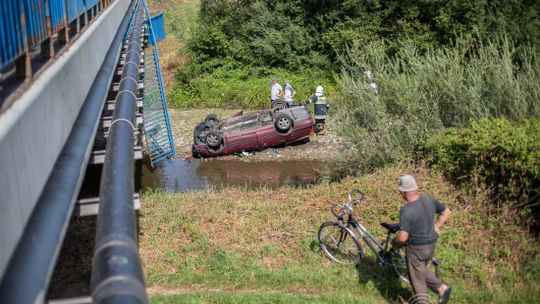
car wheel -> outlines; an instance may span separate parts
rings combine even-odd
[[[287,108],[287,104],[283,101],[273,101],[272,104],[272,109],[276,110],[277,111]]]
[[[284,133],[288,132],[291,129],[293,125],[293,121],[291,117],[288,114],[284,113],[278,113],[275,120],[275,126],[279,133]]]
[[[217,115],[213,114],[209,114],[205,119],[205,121],[206,123],[215,124],[219,123],[219,120]]]
[[[214,128],[214,125],[210,123],[202,122],[195,127],[194,134],[194,140],[196,144],[204,144],[206,141],[206,135],[210,130]]]
[[[206,141],[206,145],[210,148],[214,149],[219,148],[221,144],[223,139],[221,134],[217,131],[213,130],[209,130],[205,137]]]

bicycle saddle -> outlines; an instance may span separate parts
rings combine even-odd
[[[391,232],[389,233],[394,233],[398,231],[401,228],[399,223],[393,224],[385,223],[381,223],[381,226],[389,230]]]

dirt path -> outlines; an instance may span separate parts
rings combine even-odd
[[[307,144],[291,145],[275,149],[267,149],[241,156],[245,161],[257,161],[283,159],[284,160],[299,160],[303,159],[322,160],[327,160],[333,158],[341,153],[345,150],[344,140],[336,134],[336,129],[331,117],[327,121],[327,133],[323,136],[312,136]],[[229,117],[240,110],[204,109],[194,109],[186,110],[170,109],[169,112],[171,120],[177,154],[178,158],[186,158],[191,157],[191,148],[193,141],[193,130],[196,124],[203,120],[208,114],[213,113],[217,114],[220,118]],[[228,159],[241,157],[240,156],[233,155],[221,157],[218,159]],[[245,114],[250,111],[244,111]]]

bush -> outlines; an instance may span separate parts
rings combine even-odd
[[[527,207],[540,202],[540,119],[536,118],[511,122],[505,119],[483,119],[477,122],[471,122],[470,128],[458,129],[453,128],[449,129],[443,134],[432,137],[424,146],[424,155],[428,156],[434,166],[458,182],[466,185],[472,183],[476,185],[480,183],[493,191],[494,198],[498,201],[505,202],[513,202],[522,207]]]

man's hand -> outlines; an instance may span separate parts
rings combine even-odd
[[[394,248],[398,248],[404,245],[407,241],[409,236],[408,232],[407,232],[403,230],[399,230],[396,235],[392,241],[392,245]]]
[[[450,216],[451,212],[449,208],[446,208],[438,217],[438,218],[434,225],[435,227],[435,231],[439,236],[441,228],[448,219]]]

